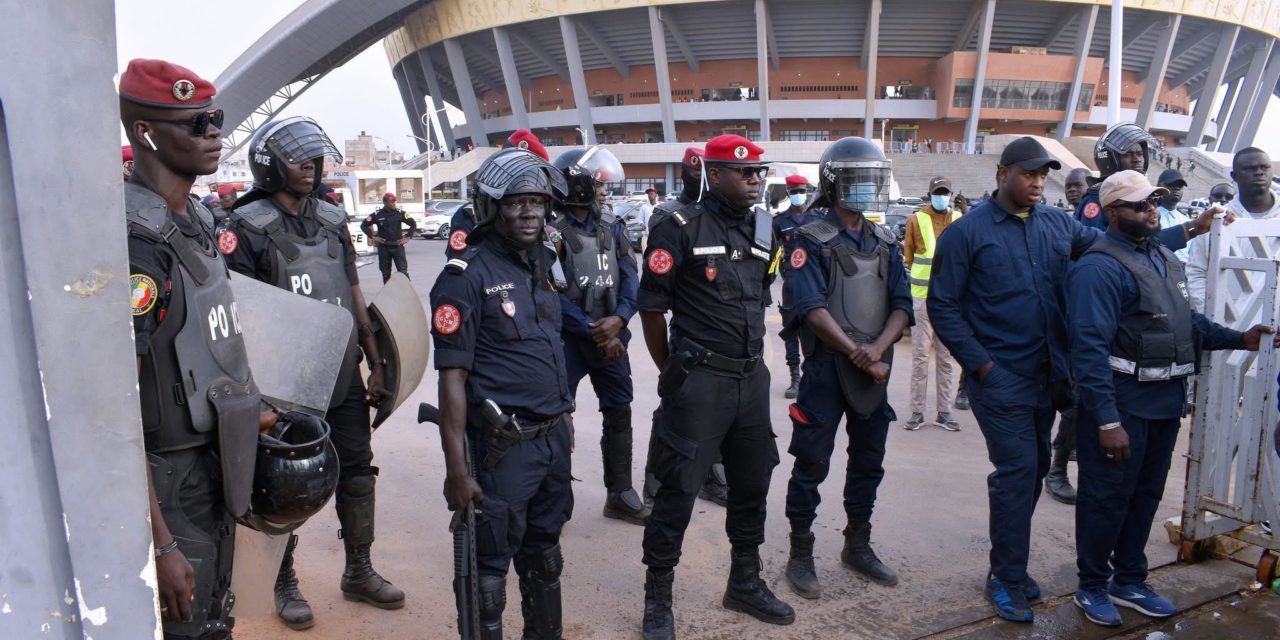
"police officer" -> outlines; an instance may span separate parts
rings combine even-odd
[[[506,576],[513,557],[519,580],[525,639],[560,639],[562,630],[560,574],[564,563],[558,538],[572,511],[570,411],[574,408],[561,337],[561,299],[550,282],[550,253],[541,243],[552,199],[564,196],[564,182],[558,170],[534,154],[517,148],[505,149],[490,157],[477,171],[474,204],[478,224],[463,255],[449,261],[430,293],[446,472],[444,491],[450,510],[460,510],[472,501],[479,504],[476,518],[480,637],[489,640],[502,639],[502,616],[506,603]],[[464,455],[464,447],[473,446],[475,478],[468,473]],[[488,401],[497,405],[497,411],[482,410]]]
[[[473,212],[466,207],[460,207],[450,219],[450,233],[446,248],[446,257],[451,259],[459,256],[467,247],[467,236],[476,226],[476,220]],[[527,129],[521,128],[512,133],[507,140],[507,147],[521,149],[529,151],[540,157],[545,161],[550,162],[549,155],[537,136]]]
[[[377,248],[379,259],[379,266],[384,283],[390,279],[393,260],[397,271],[408,276],[407,263],[404,247],[417,232],[417,223],[401,209],[396,206],[396,196],[389,192],[383,195],[383,207],[369,216],[361,223],[360,228]],[[403,230],[404,225],[408,226],[407,234]],[[376,233],[371,229],[377,226]]]
[[[224,183],[219,185],[217,190],[218,200],[210,209],[215,219],[215,236],[220,235],[222,231],[229,227],[231,213],[239,194],[231,184]]]
[[[632,413],[633,386],[627,349],[631,335],[626,326],[634,312],[639,276],[624,225],[602,210],[607,182],[622,182],[625,178],[622,167],[611,151],[598,147],[571,150],[559,155],[554,164],[566,181],[568,193],[559,206],[560,212],[551,226],[557,233],[557,250],[567,285],[561,300],[565,359],[571,392],[575,398],[582,377],[589,375],[598,399],[602,418],[601,448],[607,497],[602,515],[640,525],[649,512],[632,486]]]
[[[658,388],[662,414],[652,437],[659,440],[650,465],[661,484],[645,527],[643,561],[647,565],[643,630],[645,638],[673,638],[672,587],[683,539],[701,483],[718,452],[723,452],[729,493],[726,528],[732,547],[730,576],[722,605],[775,625],[794,622],[793,608],[776,598],[760,576],[759,546],[764,540],[765,504],[772,470],[779,460],[769,417],[769,373],[763,362],[764,315],[774,274],[771,264],[776,249],[769,217],[752,211],[767,166],[761,160],[762,149],[739,135],[721,135],[707,142],[703,177],[709,187],[701,200],[682,205],[652,228],[638,301],[647,347],[661,371]],[[673,312],[674,349],[669,341],[665,312]]]
[[[647,223],[650,234],[662,219],[678,208],[688,203],[698,201],[705,191],[705,186],[702,180],[702,162],[704,155],[704,150],[695,146],[686,147],[681,163],[681,179],[682,189],[674,201],[664,201],[654,206],[652,214]]]
[[[226,264],[212,240],[213,217],[190,192],[196,176],[215,173],[221,146],[222,110],[212,110],[213,85],[189,70],[165,61],[134,59],[121,76],[119,89],[122,124],[134,149],[133,174],[125,186],[132,313],[135,336],[144,442],[148,460],[150,508],[158,594],[165,638],[230,639],[234,597],[230,591],[235,521],[248,510],[261,400],[249,369]],[[206,324],[205,316],[223,320]]]
[[[789,203],[788,209],[773,218],[773,232],[782,245],[783,255],[790,256],[796,245],[796,233],[799,228],[822,217],[822,212],[807,206],[810,183],[804,176],[797,174],[785,178]],[[787,399],[794,399],[798,396],[800,380],[800,347],[798,334],[788,331],[788,337],[784,338],[786,361],[790,374],[790,383],[783,396]],[[794,294],[790,283],[791,273],[788,263],[780,262],[780,270],[783,281],[782,290],[782,300],[779,308],[784,329],[791,326],[797,319],[794,309]]]
[[[1145,174],[1146,169],[1150,166],[1150,158],[1153,151],[1159,148],[1159,143],[1150,133],[1133,123],[1127,122],[1117,124],[1108,129],[1096,141],[1094,149],[1094,161],[1100,173],[1099,182],[1090,187],[1075,209],[1075,218],[1084,225],[1102,230],[1108,228],[1098,197],[1100,182],[1116,172],[1130,170]]]
[[[820,500],[819,485],[827,477],[840,419],[846,417],[850,453],[843,490],[847,519],[842,562],[878,584],[897,585],[898,575],[879,560],[869,544],[872,511],[882,475],[888,426],[897,417],[888,403],[887,388],[894,346],[913,321],[913,302],[906,282],[903,258],[893,232],[864,218],[864,213],[886,211],[892,168],[878,145],[860,137],[845,137],[829,146],[819,161],[821,195],[815,205],[826,207],[824,218],[797,229],[795,246],[785,260],[793,272],[791,284],[797,315],[802,318],[806,358],[799,397],[790,410],[793,426],[790,453],[796,457],[787,492],[786,513],[791,523],[791,550],[786,575],[795,592],[806,598],[819,598],[821,591],[813,560],[814,536],[811,529]]]
[[[347,560],[339,586],[345,599],[387,609],[404,607],[404,592],[379,575],[372,565],[369,551],[374,540],[375,483],[378,469],[372,465],[370,407],[382,399],[385,366],[370,328],[370,319],[355,267],[355,253],[346,225],[346,212],[316,196],[326,157],[341,161],[341,156],[323,130],[311,118],[293,117],[267,124],[250,140],[249,157],[255,187],[235,204],[231,227],[218,236],[218,245],[234,270],[294,293],[341,306],[353,314],[356,326],[326,416],[341,464],[335,503]],[[276,585],[277,612],[288,627],[300,629],[314,625],[313,613],[299,590],[292,565],[296,536],[288,547]],[[367,390],[359,371],[360,347],[371,368]]]
[[[1074,600],[1090,621],[1108,627],[1122,624],[1117,604],[1160,619],[1177,613],[1175,606],[1145,583],[1148,575],[1144,548],[1164,489],[1182,418],[1188,377],[1196,370],[1197,348],[1257,350],[1264,335],[1275,333],[1272,327],[1255,326],[1243,334],[1217,324],[1191,309],[1183,264],[1152,237],[1162,229],[1155,201],[1169,190],[1153,186],[1137,171],[1121,171],[1102,182],[1098,196],[1110,226],[1104,239],[1094,244],[1073,267],[1068,294],[1071,334],[1071,359],[1080,397],[1079,448],[1080,482],[1076,512],[1076,538],[1079,584]]]

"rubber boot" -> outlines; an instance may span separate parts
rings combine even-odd
[[[375,475],[356,476],[340,484],[335,495],[338,516],[341,527],[339,535],[343,540],[346,557],[346,565],[339,585],[345,600],[363,602],[382,609],[397,609],[404,606],[405,593],[378,574],[371,565],[370,549],[374,539]]]
[[[479,598],[478,607],[479,628],[478,635],[481,640],[503,640],[503,624],[502,617],[506,602],[506,576],[480,575],[477,582],[477,590]]]
[[[786,577],[795,592],[806,599],[818,599],[821,595],[821,587],[815,570],[813,554],[815,535],[809,530],[791,530],[790,535],[790,555],[786,569]]]
[[[851,522],[845,530],[845,544],[841,554],[842,563],[878,584],[889,586],[896,586],[899,578],[895,572],[880,561],[870,546],[869,541],[871,526],[869,522]]]
[[[790,365],[790,385],[784,393],[784,398],[789,399],[794,399],[798,397],[800,378],[800,367],[797,365]]]
[[[631,421],[631,410],[628,405],[603,411],[601,446],[607,497],[603,510],[603,517],[622,520],[637,525],[643,525],[650,512],[632,486],[631,476],[633,435]]]
[[[748,614],[763,622],[779,625],[787,625],[794,622],[795,617],[793,608],[780,600],[774,595],[760,576],[761,561],[757,551],[746,551],[732,550],[731,555],[731,568],[726,590],[721,603],[727,609]]]
[[[518,575],[524,624],[522,640],[562,640],[562,609],[560,576],[563,566],[561,547],[557,545],[540,554],[516,557],[515,564]]]
[[[642,637],[646,640],[675,640],[674,618],[672,608],[672,589],[674,578],[674,568],[650,568],[646,572],[644,610],[642,625]]]
[[[290,535],[275,584],[275,602],[278,615],[287,627],[294,630],[303,630],[314,626],[315,620],[309,604],[300,591],[294,568],[294,553],[299,539],[297,535]]]
[[[1072,505],[1076,504],[1076,490],[1072,487],[1067,472],[1068,452],[1062,448],[1053,448],[1053,455],[1050,469],[1044,480],[1046,491],[1056,500],[1062,503]]]
[[[699,493],[699,498],[706,500],[723,507],[727,507],[728,495],[728,488],[723,464],[718,460],[709,469]]]

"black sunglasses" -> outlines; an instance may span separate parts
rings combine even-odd
[[[1163,196],[1153,196],[1150,198],[1136,202],[1126,202],[1122,201],[1113,203],[1113,207],[1122,207],[1132,209],[1139,212],[1145,211],[1149,208],[1158,207]]]
[[[750,180],[754,178],[759,180],[763,180],[767,177],[769,170],[769,166],[744,166],[722,165],[722,168],[731,169],[739,173],[744,180]]]
[[[191,127],[191,135],[194,137],[202,137],[207,131],[210,124],[220,129],[224,121],[224,111],[221,109],[217,109],[200,113],[188,119],[148,119],[148,121],[155,122],[160,122],[178,125],[185,125]]]

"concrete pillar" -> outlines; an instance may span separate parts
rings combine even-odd
[[[1242,89],[1234,100],[1229,119],[1225,119],[1220,115],[1218,121],[1220,129],[1217,150],[1221,152],[1234,152],[1236,141],[1240,138],[1241,128],[1248,118],[1255,98],[1258,92],[1264,90],[1261,84],[1266,65],[1274,49],[1274,40],[1268,36],[1264,44],[1260,45],[1255,49],[1249,68],[1240,85]],[[1265,92],[1270,93],[1272,88],[1267,87]],[[1225,131],[1221,128],[1225,126]]]
[[[426,49],[419,49],[417,55],[427,84],[428,92],[425,98],[424,113],[428,114],[428,120],[433,124],[430,128],[434,130],[436,141],[442,151],[448,157],[452,149],[456,146],[452,128],[447,111],[435,111],[444,107],[445,103],[436,70]]]
[[[428,145],[422,140],[416,138],[422,138],[421,115],[417,99],[413,96],[408,73],[408,60],[403,60],[392,68],[393,73],[412,132],[415,137],[414,142],[419,153],[425,153]]]
[[[660,105],[660,115],[662,122],[664,142],[678,142],[675,125],[671,94],[670,72],[667,54],[665,32],[659,16],[659,11],[657,7],[651,5],[648,9],[648,13]]]
[[[448,39],[443,42],[452,75],[466,120],[468,134],[474,147],[489,146],[478,101],[471,78],[461,46],[457,39]]]
[[[529,128],[529,122],[522,88],[519,80],[519,76],[509,38],[505,30],[500,27],[496,27],[492,30],[509,101],[517,128]]]
[[[1122,99],[1122,81],[1121,77],[1123,48],[1123,2],[1116,0],[1111,1],[1110,27],[1109,31],[1110,39],[1108,67],[1109,75],[1109,85],[1107,111],[1107,124],[1110,128],[1119,122],[1120,107]]]
[[[1260,87],[1255,96],[1244,124],[1236,141],[1235,150],[1253,145],[1256,134],[1274,91],[1274,87],[1280,80],[1280,51],[1275,51],[1265,69]]]
[[[977,132],[985,83],[986,68],[991,40],[992,29],[996,5],[996,0],[986,0],[979,34],[978,51],[979,56],[974,84],[971,112],[967,121],[965,131],[965,152],[971,154],[975,152]]]
[[[1157,103],[1158,97],[1164,83],[1164,79],[1180,27],[1182,16],[1177,14],[1173,14],[1167,27],[1162,31],[1146,75],[1144,93],[1139,105],[1136,124],[1144,129],[1148,128]]]
[[[878,47],[878,37],[879,25],[882,8],[881,0],[871,0],[870,4],[866,29],[868,34],[866,39],[868,50],[862,54],[866,61],[867,77],[865,90],[866,100],[864,119],[864,138],[871,139],[875,136],[875,106],[878,95],[877,73]],[[985,52],[981,56],[980,66],[985,64]],[[990,0],[990,4],[994,4],[994,0]]]
[[[1223,137],[1223,133],[1226,127],[1235,102],[1240,94],[1240,90],[1243,78],[1236,78],[1230,80],[1227,85],[1227,89],[1216,116],[1214,120],[1218,126],[1217,137],[1214,142],[1209,145],[1210,150],[1216,149],[1221,144]]]
[[[596,140],[591,108],[585,80],[576,28],[573,18],[569,16],[560,16],[559,21],[575,104],[576,112],[583,131],[584,141],[587,146],[596,144]]]
[[[1198,147],[1202,140],[1214,102],[1224,78],[1229,60],[1240,30],[1240,26],[1223,26],[1221,37],[1218,42],[1218,46],[1211,61],[1201,94],[1197,102],[1187,140],[1186,147]]]
[[[1099,10],[1097,5],[1082,8],[1083,13],[1080,20],[1080,26],[1077,32],[1075,47],[1076,65],[1064,118],[1058,129],[1056,138],[1061,141],[1071,136],[1081,92],[1094,30],[1096,25]]]
[[[765,0],[755,0],[755,12],[757,51],[757,93],[760,110],[760,140],[766,142],[771,140],[771,132],[769,110],[769,103],[768,18]],[[877,4],[880,0],[871,0]]]

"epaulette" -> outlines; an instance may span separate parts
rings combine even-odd
[[[448,260],[445,267],[446,271],[457,274],[463,273],[468,267],[470,262],[479,251],[479,247],[469,247],[457,257]]]
[[[870,224],[872,232],[881,243],[888,245],[893,245],[897,243],[897,238],[883,225],[868,220],[864,220],[864,224]]]
[[[705,210],[699,202],[690,202],[671,211],[670,216],[681,227],[685,226],[694,219],[703,213]]]
[[[810,239],[819,244],[827,244],[839,234],[840,230],[825,220],[820,219],[808,223],[798,228],[796,234]]]

